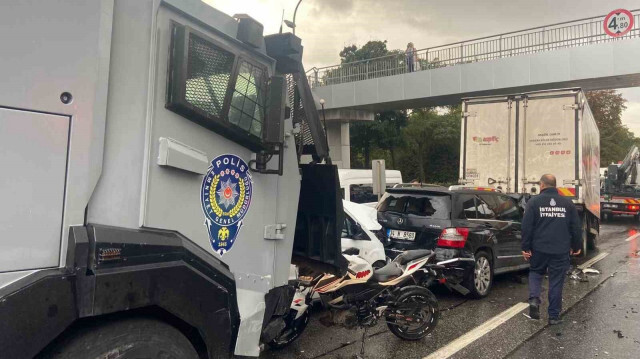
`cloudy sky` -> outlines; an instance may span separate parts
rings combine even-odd
[[[355,44],[360,46],[371,40],[388,40],[388,49],[404,49],[410,40],[418,49],[507,32],[605,14],[612,10],[620,8],[631,10],[640,8],[640,0],[302,0],[296,16],[296,34],[303,40],[305,68],[326,66],[340,63],[338,54],[344,46]],[[278,32],[283,9],[285,19],[292,20],[294,10],[298,0],[203,0],[216,8],[230,15],[237,13],[246,13],[264,25],[266,34]],[[640,88],[621,89],[624,97],[628,100],[627,109],[623,114],[623,122],[640,138]]]

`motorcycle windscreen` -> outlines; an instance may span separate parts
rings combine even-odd
[[[348,263],[341,253],[341,236],[344,213],[339,183],[337,167],[333,165],[319,164],[300,165],[302,175],[293,250],[292,263],[299,266],[301,274],[312,273],[330,273],[342,276],[346,273]]]

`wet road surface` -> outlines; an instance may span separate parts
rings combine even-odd
[[[455,347],[455,353],[443,353],[443,348],[450,349],[451,343],[515,305],[527,301],[527,271],[496,276],[493,289],[489,296],[481,300],[469,299],[440,287],[432,289],[438,298],[441,311],[440,320],[434,332],[422,340],[414,342],[403,341],[389,332],[383,322],[368,330],[365,348],[366,358],[438,358],[591,358],[640,358],[640,260],[637,253],[640,248],[640,235],[628,241],[624,241],[640,231],[640,224],[629,218],[617,218],[602,225],[598,250],[590,253],[588,257],[574,260],[574,264],[579,265],[599,255],[605,257],[591,267],[601,271],[600,275],[589,275],[587,283],[566,279],[563,299],[564,323],[554,327],[547,327],[546,297],[541,308],[542,320],[534,321],[525,317],[525,309],[464,347]],[[304,334],[288,347],[279,351],[265,350],[260,358],[354,358],[361,346],[362,329],[349,330],[338,326],[325,327],[316,319],[320,316],[316,310]],[[546,280],[543,295],[546,296]]]

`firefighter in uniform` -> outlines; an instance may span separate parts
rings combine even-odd
[[[527,203],[522,225],[522,253],[525,259],[530,261],[529,284],[529,292],[530,318],[535,319],[541,319],[539,310],[541,287],[544,276],[548,270],[549,281],[548,302],[549,325],[561,324],[560,315],[562,307],[562,293],[565,275],[570,265],[570,255],[579,255],[582,247],[581,228],[581,222],[574,204],[571,200],[560,195],[556,188],[556,177],[548,173],[540,178],[540,194],[530,199]]]

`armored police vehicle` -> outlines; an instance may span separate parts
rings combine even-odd
[[[264,36],[262,25],[246,15],[228,16],[197,0],[59,0],[13,2],[0,4],[1,59],[0,74],[0,314],[0,356],[8,358],[53,357],[76,358],[111,357],[141,357],[210,358],[234,355],[257,356],[261,342],[268,342],[281,331],[295,290],[287,282],[292,261],[302,269],[339,273],[347,269],[339,248],[343,213],[336,167],[330,164],[324,133],[301,65],[302,41],[290,33]],[[312,163],[299,164],[302,155],[311,155]]]

